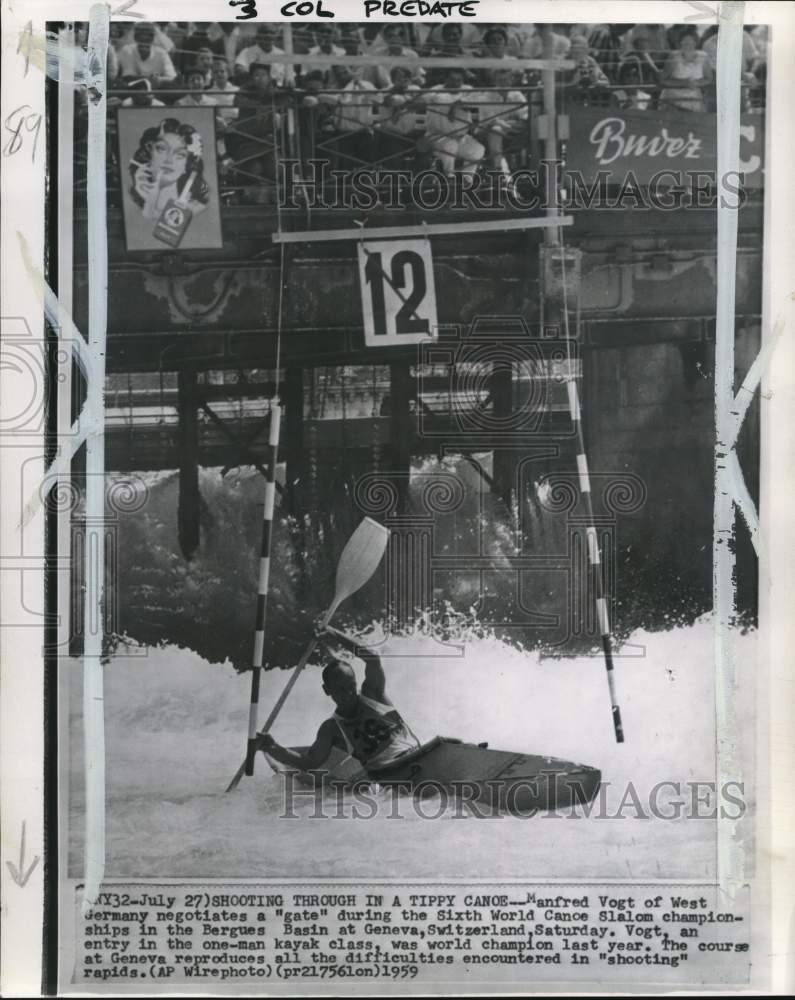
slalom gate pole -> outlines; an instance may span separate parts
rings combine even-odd
[[[245,773],[248,777],[253,775],[258,727],[260,680],[263,658],[269,584],[273,515],[275,503],[275,486],[281,416],[281,404],[274,398],[271,403],[271,419],[269,435],[270,459],[265,490],[259,572],[254,645],[252,668],[250,708]],[[278,368],[275,375],[278,381]]]
[[[276,353],[274,371],[274,393],[271,401],[269,437],[270,461],[265,489],[257,601],[247,748],[244,768],[246,776],[253,776],[257,741],[260,682],[263,659],[269,585],[272,532],[281,419],[281,407],[279,391],[281,373],[283,304],[285,288],[286,256],[282,246],[279,261],[279,282]],[[276,118],[272,100],[274,140],[274,164],[276,176],[276,204],[279,232],[281,228],[280,195],[278,181]]]
[[[566,279],[565,246],[561,239],[560,244],[562,276],[564,327],[569,367],[566,385],[571,418],[576,435],[577,447],[576,459],[580,490],[586,509],[588,558],[596,596],[596,609],[605,663],[616,743],[624,743],[624,736],[620,708],[618,704],[614,675],[613,652],[606,589],[603,572],[598,534],[595,524],[589,473],[578,390],[576,380],[571,371],[570,337]]]

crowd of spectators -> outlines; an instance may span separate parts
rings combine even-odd
[[[221,172],[234,184],[273,179],[275,151],[282,142],[286,115],[294,114],[291,131],[305,157],[330,153],[338,166],[352,168],[360,162],[404,167],[422,163],[471,176],[482,166],[507,173],[528,147],[528,119],[541,107],[541,72],[521,66],[519,58],[541,58],[545,50],[541,25],[448,23],[295,24],[287,42],[280,24],[158,22],[129,24],[112,22],[108,63],[109,107],[215,106]],[[581,106],[642,110],[714,111],[717,27],[651,24],[555,24],[549,39],[553,58],[575,64],[556,72],[557,100],[561,112]],[[746,112],[763,106],[767,55],[766,28],[745,28],[743,54],[743,99]],[[278,61],[289,41],[295,54],[311,57],[299,67]],[[450,62],[448,66],[426,68],[410,65],[422,55]],[[351,67],[344,60],[361,55],[378,57],[372,65]],[[481,69],[471,64],[481,58],[501,62]],[[312,63],[311,56],[333,57],[334,62]],[[78,32],[78,48],[85,49],[85,32]]]

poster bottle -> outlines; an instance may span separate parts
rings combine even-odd
[[[153,230],[153,236],[157,239],[173,248],[178,248],[193,217],[193,212],[187,205],[196,175],[195,170],[189,177],[186,184],[178,197],[169,199],[160,216]]]

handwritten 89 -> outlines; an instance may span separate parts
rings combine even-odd
[[[10,134],[3,146],[3,155],[7,157],[14,155],[22,149],[28,135],[32,135],[31,161],[35,160],[39,135],[43,117],[41,113],[33,112],[25,113],[31,106],[25,103],[10,113],[4,121],[4,129]]]

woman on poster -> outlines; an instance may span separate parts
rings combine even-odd
[[[132,181],[129,193],[133,201],[140,209],[145,219],[159,219],[169,202],[176,202],[185,207],[194,215],[204,210],[210,202],[210,188],[204,178],[204,164],[202,154],[202,138],[197,129],[174,118],[165,118],[157,126],[146,129],[141,136],[138,148],[131,158],[129,167]]]

